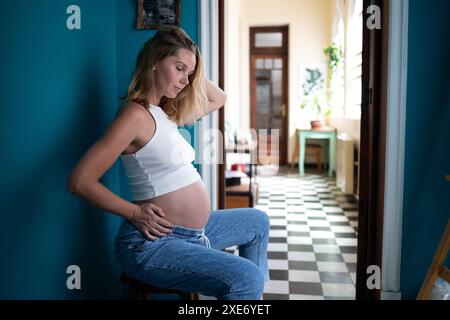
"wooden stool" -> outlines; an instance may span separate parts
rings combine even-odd
[[[309,154],[313,154],[316,155],[317,163],[317,170],[319,174],[322,174],[322,147],[319,145],[306,145],[305,150],[305,155]]]
[[[307,144],[305,147],[305,156],[308,154],[313,154],[316,156],[317,162],[317,170],[319,174],[322,174],[322,155],[323,157],[322,147],[319,145],[313,145]],[[291,164],[291,169],[294,168],[295,162],[298,161],[299,153],[299,147],[298,134],[295,134],[294,150],[292,155]]]
[[[155,286],[150,285],[128,276],[122,271],[120,278],[123,283],[129,285],[128,299],[135,300],[147,300],[149,294],[176,294],[180,296],[180,300],[198,300],[198,294],[196,293],[187,292],[175,289],[160,288]]]
[[[429,297],[434,286],[436,280],[438,276],[446,282],[450,283],[450,271],[445,267],[444,263],[450,247],[450,220],[449,220],[436,252],[433,260],[430,266],[425,279],[422,285],[416,300],[427,300]]]
[[[306,145],[305,150],[305,155],[310,155],[312,154],[316,156],[317,162],[317,170],[319,174],[322,174],[322,158],[323,154],[322,151],[322,147],[319,145]],[[298,160],[298,149],[297,147],[294,151],[291,162],[291,168],[293,168],[296,160]]]

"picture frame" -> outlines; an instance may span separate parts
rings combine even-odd
[[[308,86],[308,81],[312,80],[311,79],[312,73],[314,73],[320,77],[320,82],[321,82],[320,86],[316,87],[315,90],[325,90],[326,86],[326,79],[327,75],[326,64],[324,63],[316,63],[314,64],[302,64],[300,67],[300,78],[299,76],[300,84],[300,90],[299,92],[302,96],[306,87],[304,86]]]
[[[172,25],[179,26],[180,13],[181,9],[180,4],[181,0],[138,0],[138,6],[137,29],[158,29],[164,25]]]

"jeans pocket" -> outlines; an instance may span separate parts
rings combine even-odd
[[[140,252],[144,249],[145,245],[150,241],[146,239],[140,239],[142,240],[132,242],[127,245],[127,248],[132,251],[135,252]]]

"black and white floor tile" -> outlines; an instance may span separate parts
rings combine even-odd
[[[256,207],[268,213],[271,221],[271,226],[268,252],[270,275],[271,280],[266,283],[263,299],[299,300],[354,299],[355,295],[357,239],[357,202],[353,196],[343,194],[337,187],[334,179],[330,177],[311,174],[301,177],[296,173],[286,173],[268,177],[259,177],[260,188],[259,197]]]

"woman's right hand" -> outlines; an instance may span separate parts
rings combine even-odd
[[[153,241],[160,237],[165,236],[171,232],[172,224],[163,218],[164,214],[161,208],[152,203],[137,204],[137,209],[129,221],[149,239]]]

